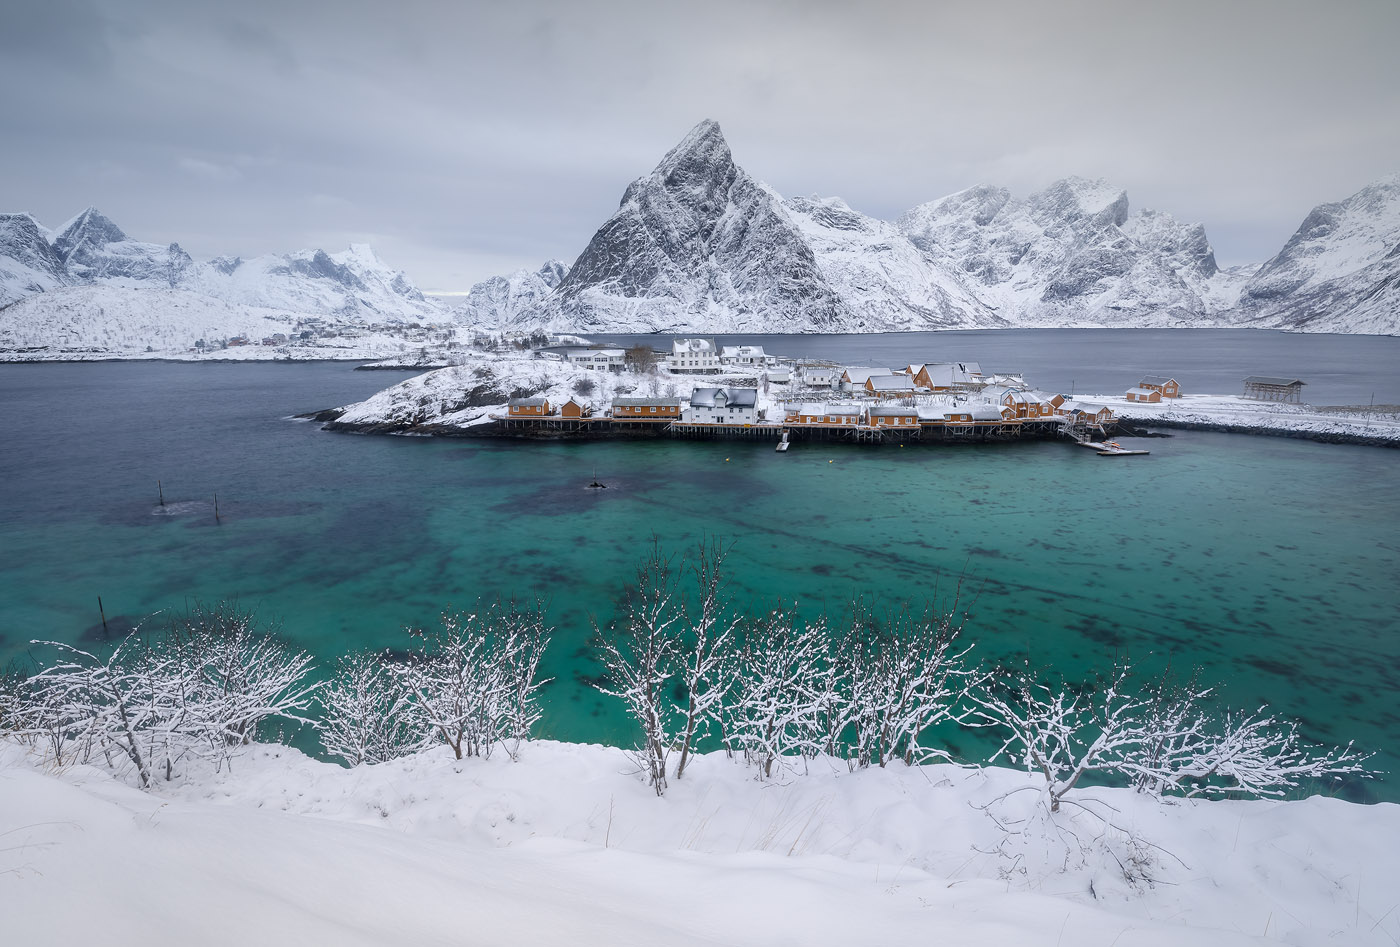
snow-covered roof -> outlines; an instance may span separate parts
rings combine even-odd
[[[689,403],[694,407],[713,407],[715,404],[716,396],[722,389],[715,387],[698,387],[693,390],[689,399]]]
[[[827,405],[823,413],[827,415],[856,416],[861,413],[861,408],[857,405],[840,404],[838,405]]]
[[[827,406],[825,403],[813,402],[806,402],[796,406],[795,411],[800,416],[817,416],[827,414]]]
[[[873,417],[878,416],[883,417],[902,416],[906,417],[911,416],[918,416],[918,409],[911,406],[874,406],[869,409],[869,415]]]
[[[854,384],[864,384],[866,380],[873,376],[890,375],[890,369],[882,367],[846,367],[842,375]]]
[[[532,397],[528,398],[513,398],[509,400],[508,406],[521,407],[535,407],[546,406],[548,403],[546,398],[540,397]]]
[[[739,346],[725,346],[721,348],[721,357],[726,358],[765,358],[766,356],[762,346],[748,345],[741,345]]]
[[[1000,420],[1002,416],[1000,405],[985,403],[974,403],[965,407],[974,421],[983,421]]]
[[[678,407],[681,403],[681,399],[677,398],[630,398],[620,397],[613,400],[614,406],[626,406],[631,407],[644,406],[671,406]]]
[[[913,381],[909,376],[901,374],[897,375],[873,375],[867,380],[870,387],[875,391],[911,391],[914,386]]]
[[[1146,375],[1140,380],[1139,387],[1158,385],[1166,385],[1170,383],[1175,383],[1175,379],[1167,376],[1153,375]]]
[[[1305,385],[1306,383],[1300,380],[1273,376],[1249,376],[1244,379],[1244,384],[1251,384],[1266,385],[1287,387]]]
[[[1149,396],[1153,394],[1160,394],[1160,392],[1155,389],[1140,387],[1134,387],[1127,390],[1125,394],[1137,396]]]
[[[673,354],[677,355],[684,354],[716,354],[715,344],[712,340],[697,338],[693,339],[673,339]]]
[[[724,390],[729,406],[750,407],[755,406],[758,393],[756,389],[742,388],[731,388]]]

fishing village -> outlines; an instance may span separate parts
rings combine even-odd
[[[718,346],[709,339],[674,339],[669,353],[614,347],[565,347],[541,353],[542,357],[601,372],[662,372],[691,383],[690,392],[647,397],[619,394],[601,404],[584,394],[572,394],[561,402],[542,395],[510,398],[503,412],[489,415],[497,434],[546,437],[646,435],[705,439],[772,439],[780,452],[796,441],[843,441],[872,444],[921,442],[954,443],[1069,438],[1109,455],[1144,454],[1109,442],[1120,421],[1111,407],[1033,388],[1019,374],[987,372],[976,362],[931,362],[892,367],[781,359],[754,345]],[[1158,401],[1181,395],[1176,379],[1148,375],[1126,393],[1126,400]],[[732,385],[705,384],[706,376],[724,376]]]

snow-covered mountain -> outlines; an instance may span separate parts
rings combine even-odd
[[[651,172],[628,186],[618,211],[600,228],[556,291],[538,303],[527,299],[508,307],[501,320],[518,326],[580,331],[849,332],[1046,325],[1207,325],[1227,323],[1244,276],[1219,270],[1204,229],[1149,210],[1131,213],[1126,193],[1103,182],[1070,178],[1019,201],[1003,188],[980,186],[916,207],[893,224],[861,215],[838,198],[784,198],[736,165],[718,124],[707,120],[694,128]]]
[[[1000,187],[981,185],[914,207],[892,223],[864,216],[838,198],[785,198],[738,167],[717,122],[702,121],[648,173],[627,187],[617,211],[599,228],[571,268],[556,261],[478,283],[454,310],[424,296],[404,274],[385,265],[363,244],[334,255],[321,250],[196,262],[178,246],[138,242],[92,207],[51,233],[28,214],[0,214],[0,309],[29,296],[26,317],[39,326],[47,306],[57,317],[87,295],[35,300],[36,296],[94,285],[127,289],[155,287],[207,297],[205,302],[160,307],[162,311],[216,310],[209,301],[354,323],[461,323],[519,329],[592,332],[863,332],[1031,326],[1254,326],[1325,332],[1400,333],[1400,175],[1384,179],[1345,200],[1316,207],[1278,255],[1261,267],[1219,268],[1203,225],[1182,223],[1166,212],[1132,209],[1125,191],[1102,181],[1070,177],[1021,199]],[[110,311],[124,308],[99,292]]]
[[[51,238],[29,214],[0,214],[0,306],[65,287],[95,286],[126,289],[166,289],[206,298],[181,302],[176,308],[226,312],[232,307],[252,307],[302,315],[332,317],[345,322],[392,323],[449,321],[443,308],[423,295],[406,275],[385,265],[367,245],[354,245],[347,251],[331,255],[320,249],[262,256],[249,260],[225,257],[197,263],[176,243],[165,245],[135,241],[96,208],[89,207],[59,228]],[[53,306],[58,313],[82,294],[60,301],[31,300],[30,307]],[[117,298],[109,293],[90,294],[110,301]]]
[[[1230,295],[1202,226],[1181,224],[1168,214],[1146,210],[1131,214],[1127,193],[1100,180],[1066,178],[1027,198],[1015,200],[1007,189],[981,185],[914,208],[899,218],[899,228],[930,258],[966,278],[979,298],[1012,325],[1195,325],[1216,323],[1214,317],[1228,306]]]
[[[814,254],[821,275],[846,303],[855,320],[842,331],[891,331],[954,328],[1000,327],[1008,324],[978,299],[958,275],[933,263],[896,225],[857,213],[839,198],[792,198],[782,206],[800,230]]]
[[[67,284],[68,278],[63,262],[55,252],[44,229],[32,216],[26,213],[0,214],[0,308],[31,294],[48,291]]]
[[[553,328],[582,330],[688,330],[756,332],[846,331],[860,319],[825,279],[810,245],[776,193],[736,166],[717,122],[702,121],[648,174],[627,187],[618,210],[598,230],[561,283],[539,308],[516,314],[516,321]]]
[[[465,300],[456,306],[454,314],[459,322],[477,325],[501,326],[509,323],[515,315],[536,307],[555,289],[568,273],[568,265],[556,260],[550,260],[536,270],[522,269],[507,276],[495,276],[473,285]]]
[[[1400,175],[1394,175],[1366,187],[1345,200],[1316,206],[1277,255],[1262,266],[1247,282],[1240,297],[1240,309],[1255,325],[1329,332],[1400,333]]]

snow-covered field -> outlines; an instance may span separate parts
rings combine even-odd
[[[1188,394],[1176,399],[1165,399],[1160,403],[1127,403],[1119,396],[1086,396],[1082,400],[1109,405],[1119,417],[1138,423],[1149,424],[1162,421],[1189,424],[1209,425],[1264,432],[1297,432],[1304,435],[1363,437],[1400,443],[1400,409],[1390,406],[1319,409],[1309,405],[1258,401],[1231,395]]]
[[[1239,944],[1394,944],[1399,937],[1400,805],[1363,806],[1320,797],[1285,802],[1159,802],[1126,790],[1084,789],[1050,821],[1028,776],[1012,769],[896,766],[857,771],[819,759],[809,771],[764,784],[720,752],[699,758],[663,798],[653,795],[622,750],[538,741],[524,746],[521,759],[456,760],[443,748],[392,762],[346,770],[280,746],[254,746],[221,772],[194,769],[144,794],[94,766],[40,772],[16,745],[0,747],[0,903],[7,944],[52,944],[798,944],[951,943],[984,945]]]

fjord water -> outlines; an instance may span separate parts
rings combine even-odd
[[[728,565],[737,599],[755,609],[794,601],[807,614],[840,614],[856,595],[878,608],[953,600],[970,614],[965,635],[986,660],[1051,666],[1074,678],[1126,654],[1153,667],[1201,668],[1231,705],[1251,709],[1263,703],[1302,720],[1308,739],[1377,749],[1377,766],[1394,771],[1400,734],[1400,623],[1395,582],[1400,573],[1400,468],[1395,451],[1270,438],[1188,432],[1150,443],[1150,458],[1105,459],[1062,443],[876,448],[799,444],[783,455],[765,443],[556,443],[331,435],[288,415],[357,400],[402,376],[335,365],[104,364],[0,367],[4,444],[0,454],[0,659],[23,654],[31,638],[100,641],[99,595],[111,628],[123,629],[161,610],[237,596],[327,665],[351,648],[406,648],[405,627],[430,624],[441,610],[499,596],[542,599],[557,633],[547,656],[546,736],[611,743],[628,739],[615,702],[589,689],[591,619],[603,621],[654,536],[667,551],[683,552],[709,534],[735,543]],[[1400,781],[1383,779],[1364,793],[1400,799]],[[988,752],[976,735],[961,734],[969,758]],[[157,505],[156,479],[162,480],[167,506]],[[586,489],[595,472],[608,490]]]

